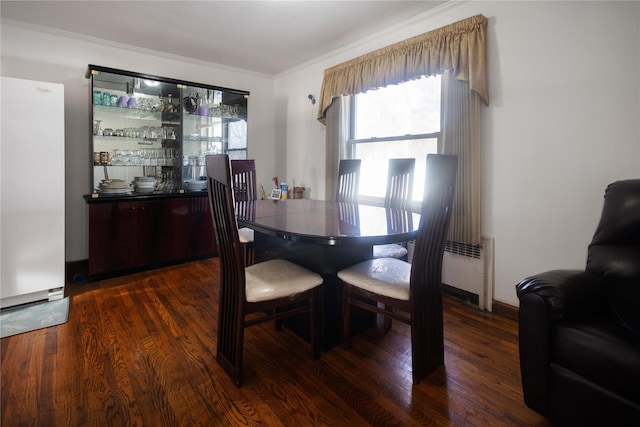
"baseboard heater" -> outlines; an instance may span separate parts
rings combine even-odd
[[[442,280],[448,292],[459,295],[466,295],[477,296],[478,307],[483,310],[492,311],[492,306],[494,279],[493,275],[494,269],[494,237],[482,235],[480,245],[471,245],[452,242],[447,242],[444,254]],[[409,242],[409,258],[413,252],[413,242]]]

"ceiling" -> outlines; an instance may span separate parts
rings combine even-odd
[[[202,1],[11,1],[1,0],[0,13],[2,18],[138,47],[272,75],[280,73],[438,6],[445,1]]]

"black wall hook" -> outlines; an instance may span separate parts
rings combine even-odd
[[[309,94],[308,97],[309,100],[311,100],[312,105],[315,105],[316,100],[314,96],[315,95]]]

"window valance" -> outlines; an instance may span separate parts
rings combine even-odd
[[[424,75],[428,76],[442,73],[446,70],[451,70],[456,79],[469,82],[469,88],[478,94],[483,102],[488,105],[488,90],[486,66],[486,40],[487,18],[482,15],[477,15],[443,27],[382,48],[325,70],[320,97],[318,120],[325,124],[326,112],[334,98],[343,95],[352,95],[369,90],[418,78]]]

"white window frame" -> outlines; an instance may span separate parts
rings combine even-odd
[[[401,141],[427,139],[431,139],[435,138],[437,141],[437,153],[442,153],[442,130],[443,126],[442,117],[442,102],[441,100],[440,131],[423,134],[410,134],[393,136],[381,137],[363,138],[359,139],[354,137],[356,126],[356,113],[357,103],[355,95],[351,95],[349,105],[349,137],[347,141],[346,153],[349,158],[355,158],[356,148],[356,144],[396,141]],[[358,199],[360,203],[380,206],[384,206],[384,197],[377,197],[360,194]],[[411,204],[412,210],[419,211],[421,206],[421,200],[413,200]],[[425,159],[416,159],[416,161],[425,161]],[[362,181],[362,174],[360,178]]]

